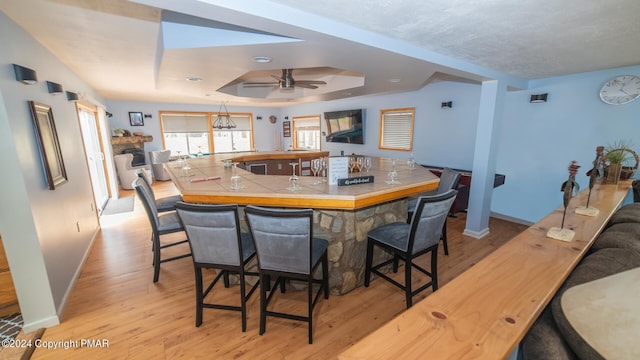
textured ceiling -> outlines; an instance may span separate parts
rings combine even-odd
[[[275,2],[408,42],[441,53],[518,77],[533,79],[639,64],[640,60],[640,0],[557,0],[553,1],[517,0],[387,0],[381,1],[359,0],[323,0],[309,1],[287,0],[272,0]]]
[[[640,0],[560,0],[551,2],[499,0],[317,0],[313,1],[277,0],[226,1],[222,0],[0,0],[0,9],[59,58],[105,98],[118,100],[205,103],[226,101],[230,104],[278,106],[307,101],[319,101],[362,95],[416,90],[431,82],[446,80],[476,83],[493,78],[503,79],[513,88],[526,88],[527,80],[623,66],[640,64]],[[238,87],[239,81],[263,81],[251,74],[279,75],[282,68],[333,68],[363,75],[363,81],[349,83],[339,74],[328,73],[309,78],[300,70],[300,79],[328,81],[319,91],[305,90],[285,93],[276,88],[268,91],[246,93]],[[250,58],[261,55],[274,58],[271,64],[253,63]],[[202,77],[198,83],[184,81],[189,76]]]

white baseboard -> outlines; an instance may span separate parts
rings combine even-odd
[[[77,281],[81,274],[81,273],[93,247],[95,241],[101,229],[101,225],[98,225],[95,230],[89,245],[84,253],[83,258],[75,272],[73,277],[68,288],[67,289],[57,310],[58,317],[61,317],[67,305],[68,299],[76,285]],[[57,323],[52,325],[57,325]]]
[[[489,234],[489,228],[486,228],[478,232],[467,229],[466,228],[463,232],[463,235],[465,235],[473,237],[479,239]]]
[[[34,322],[24,323],[22,329],[23,333],[27,334],[37,330],[41,328],[46,328],[61,324],[58,316],[51,316],[53,317],[44,318]]]

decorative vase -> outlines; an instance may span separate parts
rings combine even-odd
[[[622,171],[622,165],[620,164],[608,164],[606,171],[607,175],[606,173],[605,183],[610,184],[617,184],[620,179],[621,169]]]

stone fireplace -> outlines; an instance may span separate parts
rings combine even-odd
[[[154,138],[151,136],[127,136],[119,137],[113,136],[115,137],[111,137],[111,143],[114,155],[122,154],[126,152],[132,153],[134,156],[134,160],[132,164],[134,166],[139,164],[142,165],[146,163],[145,159],[145,155],[144,142],[151,142]]]

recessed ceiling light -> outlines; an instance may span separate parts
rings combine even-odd
[[[198,77],[187,77],[186,80],[192,82],[199,82],[203,80],[202,78]]]
[[[268,63],[272,62],[272,58],[267,56],[256,56],[252,58],[252,62],[253,61],[257,63]]]
[[[387,80],[392,83],[398,83],[402,80],[398,78],[394,78]]]

